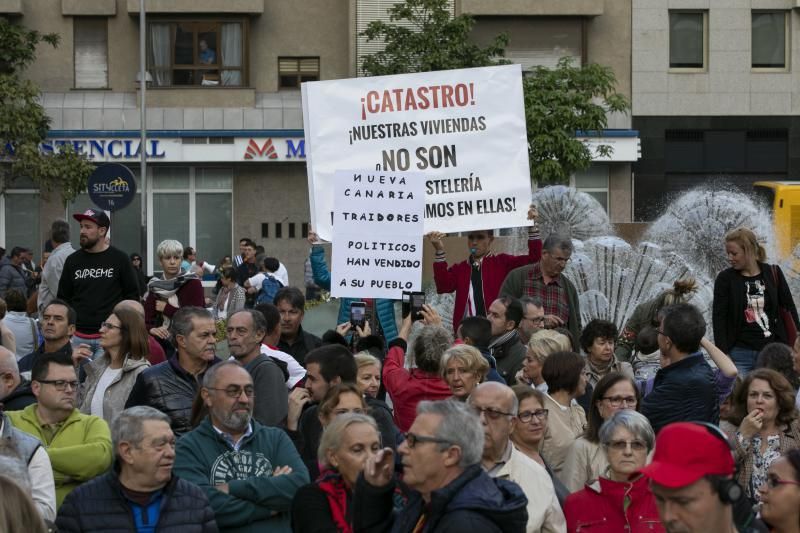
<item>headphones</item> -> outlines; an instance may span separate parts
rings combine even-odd
[[[729,478],[714,475],[707,477],[717,492],[720,500],[725,504],[734,505],[744,498],[744,492],[742,488],[735,479],[735,477]],[[735,463],[735,458],[734,451],[727,437],[721,429],[715,425],[705,422],[692,422],[703,427],[712,435],[723,442],[730,451]]]

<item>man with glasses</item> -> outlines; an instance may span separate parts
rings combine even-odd
[[[177,443],[174,471],[177,476],[200,486],[205,492],[215,512],[217,524],[222,531],[255,532],[290,532],[289,508],[298,488],[309,482],[308,472],[290,439],[283,430],[262,425],[252,419],[254,401],[258,401],[250,374],[235,361],[225,361],[212,366],[205,374],[200,394],[208,414],[196,428],[185,435]]]
[[[468,404],[478,412],[484,432],[484,446],[481,463],[484,470],[492,477],[513,481],[521,487],[528,500],[527,509],[528,513],[527,532],[566,532],[566,521],[558,501],[553,483],[545,468],[516,449],[509,438],[517,421],[519,403],[516,396],[510,387],[498,383],[486,382],[478,386],[469,397]],[[528,417],[523,423],[530,422]]]
[[[523,316],[518,328],[521,342],[526,345],[534,333],[544,328],[545,320],[545,314],[542,302],[540,298],[532,296],[523,296],[519,299],[523,309]]]
[[[663,309],[658,335],[658,345],[663,359],[669,363],[658,371],[655,378],[652,391],[643,399],[641,411],[648,419],[656,432],[669,423],[683,421],[697,421],[719,424],[719,397],[716,376],[700,351],[700,345],[706,330],[706,322],[698,309],[690,304],[677,304]]]
[[[567,327],[574,340],[578,338],[581,330],[579,301],[577,291],[573,284],[563,273],[572,255],[573,247],[570,238],[556,234],[550,234],[544,242],[541,260],[537,262],[512,270],[504,281],[499,294],[519,298],[526,296],[537,297],[541,300],[544,310],[544,327],[549,328]]]
[[[288,395],[284,373],[270,357],[261,353],[261,343],[267,331],[266,320],[261,312],[250,309],[245,309],[236,312],[227,319],[227,341],[231,355],[252,377],[259,400],[255,405],[254,418],[260,423],[267,426],[279,426],[285,423],[288,410]]]
[[[474,411],[465,404],[451,400],[437,402],[423,401],[417,405],[417,416],[398,451],[403,466],[403,483],[409,487],[407,504],[400,512],[393,512],[393,496],[397,481],[394,475],[395,459],[391,449],[385,448],[367,460],[364,471],[357,481],[353,503],[354,531],[472,531],[484,533],[522,533],[528,524],[527,499],[519,485],[504,479],[491,478],[480,466],[484,445],[484,431]]]
[[[32,390],[37,399],[37,403],[30,405],[23,410],[6,413],[15,427],[39,439],[46,447],[52,466],[55,481],[57,506],[60,506],[66,495],[79,485],[103,473],[111,463],[112,456],[110,432],[107,423],[100,417],[82,414],[75,407],[79,383],[71,357],[63,354],[47,354],[38,359],[32,370]]]

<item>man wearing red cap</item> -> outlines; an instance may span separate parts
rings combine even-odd
[[[724,434],[716,427],[709,424],[692,422],[677,422],[664,427],[657,436],[653,461],[640,472],[651,480],[651,489],[655,497],[662,523],[669,533],[732,533],[748,531],[755,531],[752,515],[742,489],[734,479],[735,464],[733,454]],[[744,511],[742,518],[738,511]]]
[[[104,212],[93,209],[89,209],[82,213],[72,215],[80,224],[80,249],[66,258],[58,288],[58,297],[68,302],[77,312],[76,332],[72,338],[73,345],[83,357],[91,357],[99,348],[99,330],[102,322],[106,320],[118,302],[128,299],[139,300],[138,283],[132,265],[127,255],[107,242],[107,236],[110,226],[110,220]]]

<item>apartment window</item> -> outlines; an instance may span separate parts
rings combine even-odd
[[[669,65],[671,69],[705,69],[707,60],[707,54],[708,16],[707,12],[701,11],[688,12],[684,11],[669,11],[670,40],[669,45]]]
[[[282,224],[282,222],[275,223],[275,237],[278,238],[282,238]]]
[[[785,69],[787,65],[787,60],[789,45],[787,37],[789,34],[788,29],[789,19],[787,11],[753,11],[752,16],[752,29],[751,33],[752,43],[752,69]]]
[[[318,57],[280,57],[278,61],[279,67],[279,89],[288,89],[292,88],[299,89],[302,82],[317,81],[320,79],[320,61]]]
[[[153,167],[152,196],[149,212],[152,217],[152,251],[165,239],[175,239],[186,245],[197,248],[199,258],[216,265],[223,256],[229,255],[232,247],[232,202],[233,168],[177,167]],[[156,263],[153,270],[159,271],[161,266]]]
[[[187,86],[218,87],[223,86],[244,86],[247,82],[246,55],[247,47],[247,26],[244,20],[233,21],[162,21],[150,23],[148,27],[148,68],[153,80],[153,85],[158,87]]]
[[[74,87],[80,89],[99,89],[108,87],[107,22],[107,18],[75,17],[73,21],[74,49]]]
[[[592,164],[588,169],[574,173],[573,179],[573,186],[579,191],[584,192],[593,197],[600,203],[607,212],[609,207],[609,169],[608,165],[602,164]]]

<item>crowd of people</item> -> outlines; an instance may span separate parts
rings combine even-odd
[[[622,329],[601,317],[582,324],[578,290],[564,272],[574,250],[568,236],[552,234],[541,241],[532,205],[527,255],[494,253],[492,230],[468,233],[469,259],[449,264],[441,232],[426,236],[434,250],[433,279],[438,293],[454,293],[453,322],[444,322],[435,307],[425,304],[418,314],[389,299],[341,299],[337,322],[320,337],[303,328],[307,299],[332,283],[324,247],[311,231],[304,290],[291,285],[284,265],[244,238],[237,254],[212,265],[197,258],[197,250],[167,239],[155,249],[161,273],[148,279],[138,254],[129,255],[109,244],[109,217],[91,209],[73,216],[80,224],[80,248],[72,249],[67,221],[53,222],[47,260],[37,267],[28,248],[13,248],[0,264],[0,404],[0,531],[377,532],[696,532],[800,532],[800,321],[782,270],[768,262],[753,232],[742,227],[729,233],[723,242],[730,265],[715,280],[712,325],[690,301],[696,282],[688,278],[638,306]],[[364,308],[364,321],[349,316],[353,302]],[[213,289],[201,280],[216,279]]]

